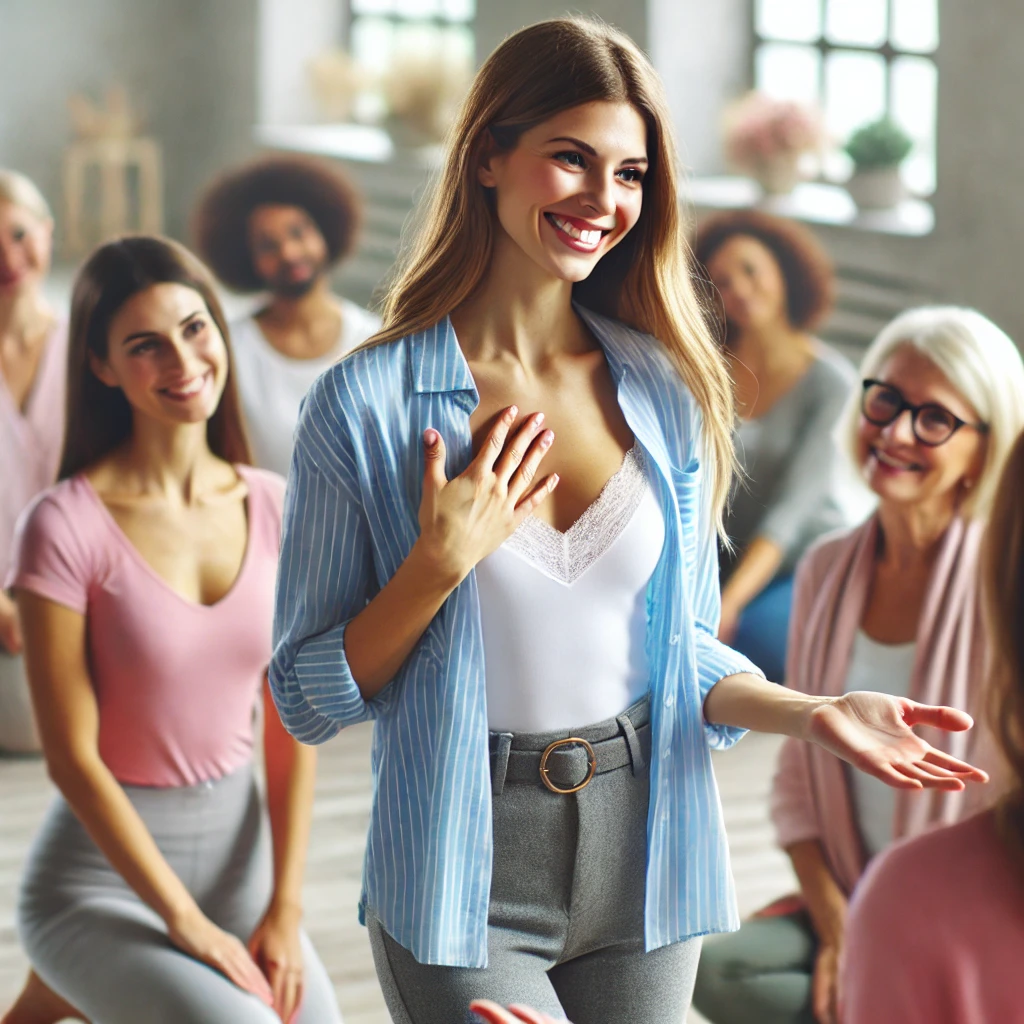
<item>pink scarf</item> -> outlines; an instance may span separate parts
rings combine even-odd
[[[811,695],[840,696],[844,689],[854,639],[861,622],[874,572],[879,536],[877,516],[872,516],[865,524],[844,535],[825,540],[810,551],[798,567],[790,628],[786,685]],[[978,559],[983,523],[955,519],[943,538],[918,626],[916,658],[908,697],[918,702],[954,706],[979,717],[979,701],[986,674],[987,642],[981,619]],[[779,843],[785,847],[802,840],[818,839],[838,883],[849,895],[868,862],[854,814],[844,763],[821,748],[791,739],[782,748],[772,796],[772,815]],[[951,824],[965,812],[965,792],[899,791],[896,804],[894,838],[914,835],[936,824]],[[921,728],[919,734],[939,750],[970,760],[982,739],[979,727],[961,734]]]

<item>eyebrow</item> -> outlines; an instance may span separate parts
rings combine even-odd
[[[558,142],[567,142],[572,144],[592,156],[598,156],[597,152],[593,147],[581,140],[574,137],[563,136],[553,138],[548,140],[548,144]],[[646,156],[624,159],[620,165],[635,164],[646,164],[649,162]]]
[[[159,334],[159,332],[153,331],[142,331],[129,335],[122,340],[122,347],[133,341],[154,336]],[[183,326],[196,317],[202,315],[202,310],[196,310],[181,320],[178,326]]]

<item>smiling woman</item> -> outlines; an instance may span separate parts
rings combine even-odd
[[[716,640],[719,603],[715,529],[729,488],[733,405],[726,365],[701,315],[681,233],[676,153],[662,87],[644,54],[623,34],[586,19],[558,19],[529,27],[507,39],[480,69],[455,125],[419,234],[384,303],[384,330],[317,380],[300,415],[286,504],[271,686],[286,727],[306,742],[321,742],[349,723],[375,719],[374,794],[361,905],[392,1020],[406,1024],[452,1024],[477,996],[585,1024],[679,1021],[688,1006],[702,935],[735,927],[736,915],[710,755],[754,726],[811,739],[900,788],[958,788],[985,775],[954,758],[941,757],[910,731],[915,720],[964,730],[966,715],[858,693],[826,704],[765,683],[754,665]]]

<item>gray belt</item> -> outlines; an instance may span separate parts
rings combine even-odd
[[[500,796],[506,783],[525,783],[543,785],[554,793],[565,794],[577,792],[587,786],[595,776],[629,766],[636,776],[646,770],[650,753],[649,703],[646,697],[615,718],[554,738],[549,734],[538,737],[527,734],[490,733],[490,759],[493,795]]]

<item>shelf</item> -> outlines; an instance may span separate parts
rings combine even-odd
[[[934,210],[928,202],[920,199],[906,199],[892,210],[860,211],[842,186],[813,182],[799,183],[791,194],[780,196],[766,196],[758,184],[749,178],[723,176],[691,179],[684,187],[684,196],[699,209],[729,210],[756,207],[769,213],[815,224],[844,227],[881,234],[910,237],[924,237],[934,230]]]

